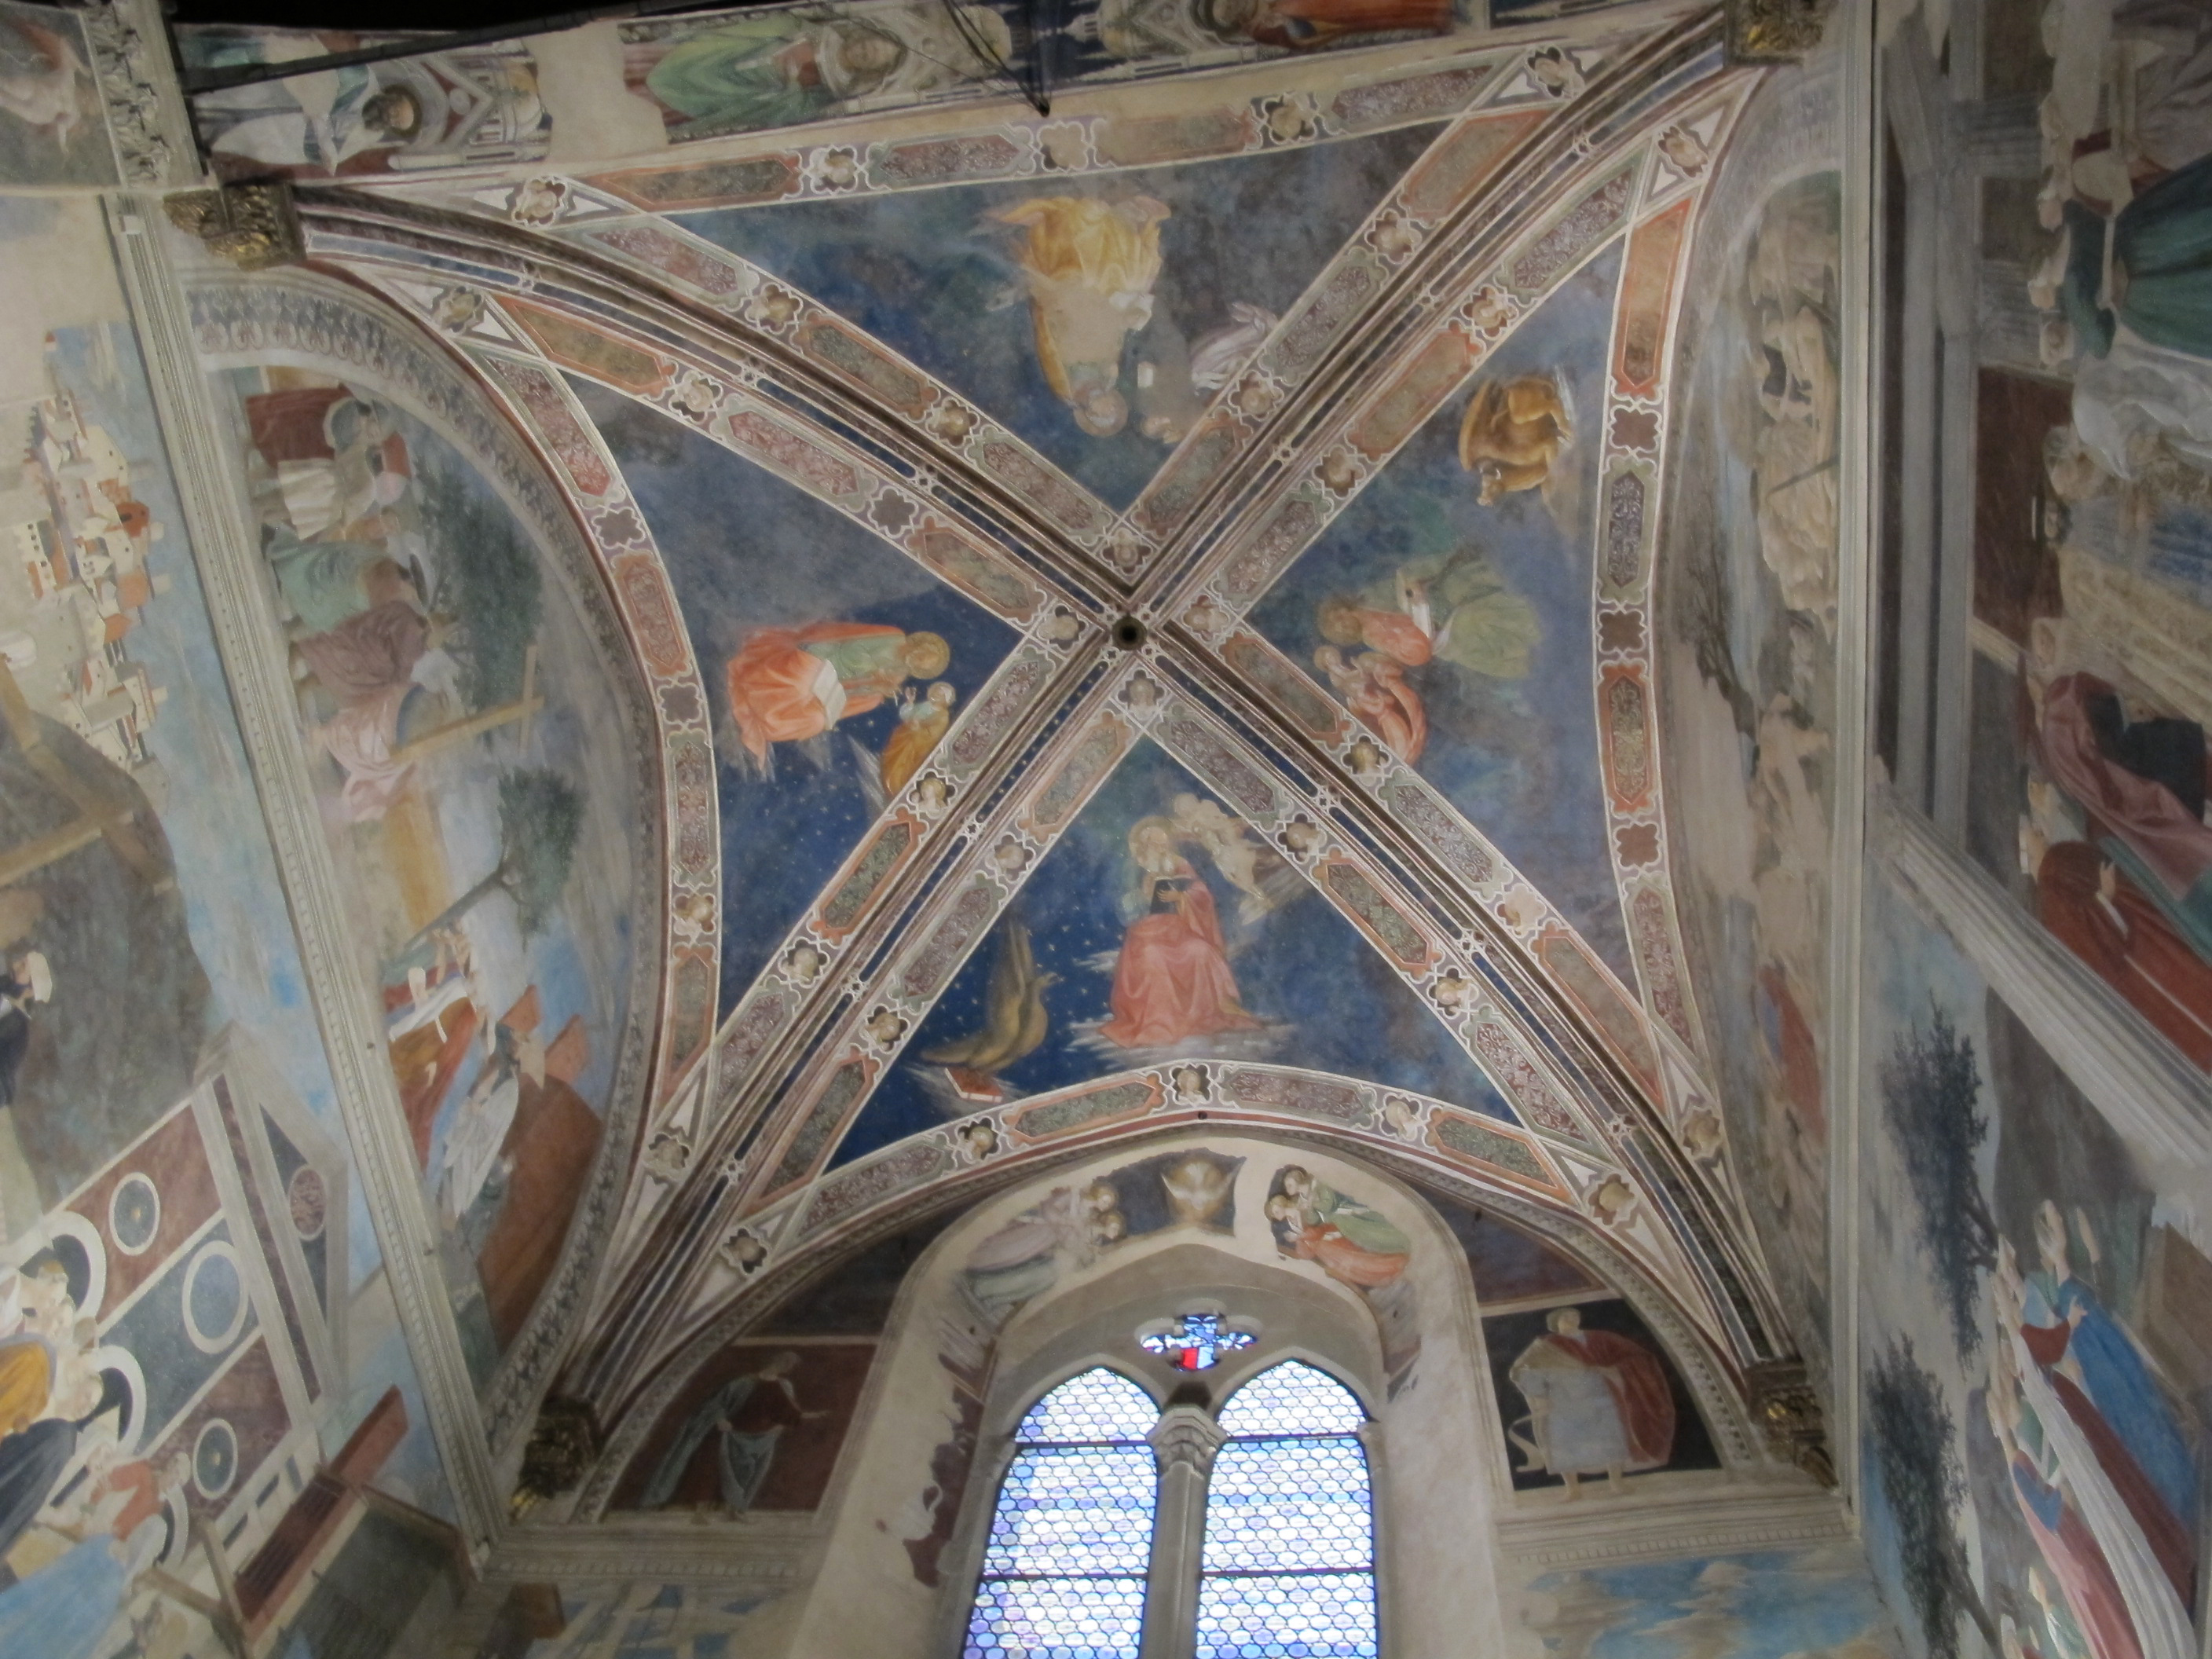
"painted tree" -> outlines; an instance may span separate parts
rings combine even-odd
[[[1919,1213],[1916,1235],[1932,1259],[1961,1358],[1972,1354],[1980,1344],[1981,1274],[1996,1267],[1999,1231],[1982,1189],[1977,1156],[1990,1130],[1990,1119],[1979,1107],[1981,1080],[1973,1048],[1940,1006],[1931,1005],[1930,1024],[1900,1036],[1880,1073],[1885,1119],[1899,1146],[1906,1177]]]
[[[1958,1659],[1958,1618],[1962,1614],[1974,1621],[1993,1652],[2000,1650],[1999,1632],[1979,1595],[1953,1517],[1966,1498],[1966,1483],[1954,1443],[1954,1423],[1936,1378],[1918,1364],[1910,1338],[1895,1338],[1865,1379],[1863,1410],[1877,1475],[1893,1517],[1905,1593],[1918,1613],[1931,1659]]]
[[[395,955],[403,958],[441,929],[451,927],[477,903],[498,890],[506,892],[514,904],[520,932],[527,938],[543,930],[567,883],[580,834],[583,805],[580,794],[560,773],[547,769],[506,769],[498,780],[501,857],[492,870],[428,923]]]
[[[427,468],[422,483],[424,525],[434,537],[439,568],[436,590],[430,597],[432,610],[452,616],[457,630],[450,650],[459,666],[459,688],[463,700],[472,712],[489,708],[520,697],[526,655],[541,622],[543,577],[538,560],[509,513],[474,490],[457,474],[442,467]]]

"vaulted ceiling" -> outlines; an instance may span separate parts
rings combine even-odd
[[[1528,1221],[1665,1297],[1728,1376],[1795,1350],[1727,1146],[1715,1058],[1679,910],[1674,837],[1700,807],[1669,799],[1657,686],[1662,525],[1680,465],[1675,336],[1700,242],[1718,172],[1762,167],[1730,148],[1759,75],[1726,62],[1718,15],[1636,12],[1613,31],[1480,36],[1324,76],[1310,63],[1156,82],[1139,115],[1100,93],[1038,118],[963,107],[793,145],[787,132],[686,147],[678,160],[516,179],[295,191],[311,275],[210,282],[194,297],[202,349],[270,344],[288,282],[294,343],[378,370],[368,318],[401,312],[514,421],[565,497],[640,689],[636,760],[666,885],[627,914],[654,987],[637,1000],[607,1152],[514,1375],[490,1405],[496,1444],[545,1388],[588,1401],[612,1436],[607,1480],[672,1377],[850,1251],[1105,1143],[1206,1121],[1328,1139]]]

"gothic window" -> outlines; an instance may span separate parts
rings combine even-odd
[[[1087,1659],[1138,1659],[1156,1498],[1155,1458],[1146,1438],[1158,1409],[1140,1388],[1103,1366],[1070,1378],[1037,1401],[1016,1430],[1016,1453],[1001,1485],[963,1659],[1025,1655],[1083,1655]]]
[[[1315,1367],[1286,1359],[1241,1386],[1224,1405],[1218,1420],[1226,1437],[1214,1458],[1206,1507],[1197,1621],[1197,1659],[1278,1659],[1281,1656],[1368,1659],[1377,1654],[1371,1495],[1365,1450],[1358,1436],[1365,1415],[1351,1391]]]
[[[1203,1505],[1204,1527],[1179,1529],[1194,1540],[1185,1559],[1154,1559],[1152,1534],[1160,1492],[1150,1433],[1161,1412],[1135,1383],[1103,1366],[1079,1374],[1039,1399],[1016,1431],[1014,1456],[1000,1489],[963,1659],[1141,1659],[1147,1583],[1187,1610],[1195,1580],[1196,1659],[1375,1659],[1378,1650],[1371,1494],[1359,1401],[1347,1388],[1313,1366],[1285,1359],[1239,1387],[1218,1413],[1221,1441],[1202,1493],[1185,1486],[1191,1520]]]

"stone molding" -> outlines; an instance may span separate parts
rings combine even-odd
[[[471,1382],[442,1289],[422,1242],[434,1238],[380,1037],[353,990],[359,973],[344,907],[298,732],[289,673],[261,574],[252,518],[221,441],[228,428],[217,411],[196,343],[186,295],[163,240],[158,203],[125,196],[112,205],[118,261],[167,449],[172,474],[298,940],[306,981],[324,1032],[335,1091],[466,1547],[480,1560],[504,1525],[501,1500]]]
[[[1595,1486],[1574,1504],[1555,1504],[1543,1514],[1503,1515],[1497,1526],[1501,1559],[1530,1567],[1562,1567],[1673,1558],[1845,1540],[1854,1535],[1849,1512],[1835,1494],[1798,1486],[1769,1491],[1723,1486],[1713,1490],[1685,1492],[1679,1485],[1665,1494],[1610,1498]]]
[[[1209,1474],[1218,1451],[1228,1437],[1209,1411],[1193,1404],[1168,1406],[1146,1438],[1153,1449],[1163,1476],[1171,1468],[1184,1465],[1194,1468],[1202,1477]]]

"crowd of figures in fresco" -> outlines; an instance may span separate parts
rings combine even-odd
[[[541,556],[518,520],[453,448],[381,397],[307,371],[269,369],[236,375],[244,470],[259,516],[262,556],[284,627],[302,734],[319,761],[322,814],[375,963],[391,1066],[418,1170],[446,1242],[446,1274],[480,1373],[514,1340],[550,1278],[600,1139],[603,1089],[622,959],[580,923],[590,876],[626,881],[623,854],[588,809],[586,779],[603,710],[573,615],[549,590]],[[610,776],[588,786],[596,796],[623,787]]]
[[[1982,369],[1975,618],[1986,667],[1977,680],[1978,718],[2016,758],[2010,781],[1991,766],[1976,783],[1977,852],[2017,882],[2041,922],[2197,1066],[2212,1068],[2212,820],[2207,820],[2205,727],[2212,714],[2212,25],[2192,7],[2074,0],[2043,14],[2039,106],[2045,172],[2033,201],[2014,207],[2012,234],[2035,320],[2035,373],[1995,364]]]
[[[1929,1652],[1951,1653],[1971,1626],[2003,1653],[2131,1659],[2187,1638],[2196,1597],[2204,1429],[2191,1404],[2209,1379],[2201,1334],[2212,1311],[2212,1262],[2202,1252],[2187,1195],[2127,1147],[1953,950],[1884,899],[1884,944],[1922,954],[1888,976],[1876,1097],[1886,1150],[1876,1181],[1899,1207],[1899,1255],[1870,1267],[1879,1284],[1919,1276],[1869,1333],[1868,1459]]]
[[[17,205],[0,240],[11,273],[55,266],[56,281],[26,280],[1,343],[18,398],[0,411],[11,467],[0,501],[9,556],[0,562],[0,1650],[74,1659],[209,1654],[337,1617],[361,1579],[403,1567],[409,1583],[360,1620],[369,1641],[389,1643],[438,1586],[458,1584],[447,1498],[415,1372],[337,1115],[331,1083],[144,377],[89,204]],[[375,493],[384,433],[344,434],[355,471],[325,494]],[[305,1577],[307,1509],[348,1530],[343,1548],[324,1534],[325,1595]]]

